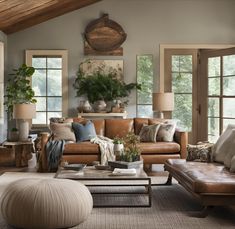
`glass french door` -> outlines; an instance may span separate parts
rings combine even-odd
[[[201,63],[201,83],[199,101],[201,113],[200,114],[199,124],[200,128],[198,128],[200,131],[201,140],[207,140],[211,142],[216,142],[219,136],[227,126],[229,124],[235,124],[235,48],[231,48],[229,49],[212,50],[206,51],[201,51],[200,57]]]
[[[165,92],[174,92],[174,96],[175,104],[174,110],[170,116],[168,116],[178,121],[177,126],[184,131],[187,131],[189,135],[189,143],[196,143],[197,139],[197,114],[198,116],[197,107],[197,50],[193,49],[170,49],[165,51],[165,80],[164,84],[165,88]]]

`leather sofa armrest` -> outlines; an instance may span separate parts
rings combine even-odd
[[[48,171],[48,167],[47,158],[45,147],[50,137],[50,134],[47,132],[43,132],[39,135],[41,135],[41,150],[39,152],[39,165],[38,172],[46,172]]]
[[[175,141],[180,144],[180,150],[181,158],[184,159],[187,157],[187,152],[188,136],[188,132],[181,131],[177,131],[176,129],[175,136]]]

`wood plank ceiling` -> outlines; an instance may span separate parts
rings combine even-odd
[[[0,0],[0,30],[7,34],[10,34],[27,28],[53,18],[78,9],[103,0]]]

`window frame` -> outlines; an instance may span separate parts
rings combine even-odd
[[[194,143],[195,141],[196,143],[197,135],[197,118],[198,113],[197,108],[198,108],[197,93],[197,86],[198,82],[197,73],[197,61],[198,63],[197,49],[165,49],[164,57],[164,64],[165,62],[164,69],[164,86],[165,92],[172,92],[172,73],[171,68],[172,70],[172,64],[171,59],[172,61],[172,56],[177,55],[177,56],[184,55],[191,55],[192,57],[192,93],[174,93],[177,94],[192,94],[192,129],[189,133],[189,141]],[[166,112],[166,117],[168,118],[172,118],[172,112]]]
[[[26,50],[25,53],[26,63],[28,66],[32,66],[32,58],[36,56],[55,57],[55,56],[63,58],[62,59],[62,115],[63,117],[67,117],[68,115],[68,50]],[[45,127],[48,125],[46,124],[33,124],[33,127]]]
[[[200,118],[200,125],[206,126],[206,133],[205,133],[201,131],[201,135],[202,135],[204,139],[208,140],[209,133],[208,132],[208,119],[213,118],[218,118],[219,122],[219,136],[221,135],[224,130],[224,119],[228,119],[235,120],[235,118],[234,117],[230,117],[224,116],[224,109],[223,102],[224,104],[224,99],[229,98],[235,98],[235,95],[224,95],[223,90],[223,79],[230,76],[228,76],[224,75],[223,70],[224,68],[223,57],[229,55],[234,55],[235,49],[234,47],[225,49],[211,50],[202,50],[201,53],[201,66],[202,82],[205,86],[202,91],[202,88],[200,93],[201,93],[205,99],[204,101],[201,101],[202,109],[204,111],[204,115]],[[220,59],[220,72],[218,78],[219,78],[220,86],[219,94],[217,95],[211,95],[208,93],[208,89],[209,79],[213,77],[208,77],[208,60],[212,57],[219,57]],[[219,115],[217,116],[209,116],[208,111],[208,99],[210,98],[218,98],[219,100]]]

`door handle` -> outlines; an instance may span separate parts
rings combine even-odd
[[[201,104],[199,104],[197,109],[196,109],[199,115],[201,114]]]

